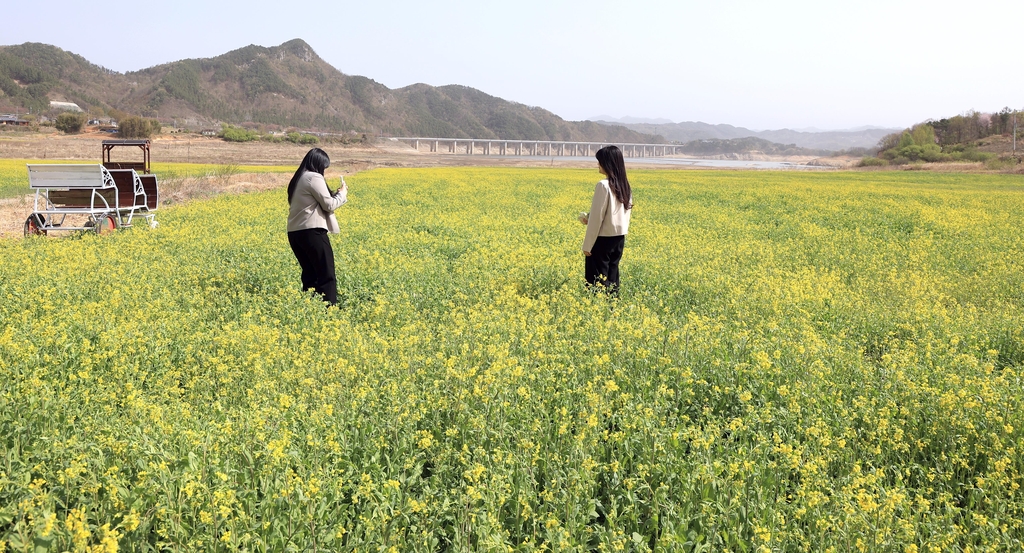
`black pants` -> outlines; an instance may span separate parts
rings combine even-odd
[[[334,255],[326,229],[314,228],[288,232],[288,239],[292,250],[301,268],[301,279],[303,291],[312,289],[324,299],[327,303],[332,305],[337,303],[337,283],[335,273]]]
[[[619,275],[619,264],[624,249],[625,235],[608,237],[599,236],[596,241],[591,251],[591,255],[585,258],[585,275],[587,283],[591,285],[605,285],[610,292],[617,292],[620,284]]]

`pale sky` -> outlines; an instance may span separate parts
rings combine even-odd
[[[1024,71],[1020,71],[1020,28],[1024,21],[1024,1],[864,0],[853,2],[778,0],[675,0],[590,1],[382,0],[315,2],[181,0],[173,2],[51,0],[45,3],[11,2],[2,12],[7,23],[0,33],[0,44],[47,43],[81,55],[92,62],[123,73],[186,58],[213,57],[250,44],[272,47],[297,37],[306,41],[325,60],[346,74],[365,75],[393,89],[420,82],[433,85],[462,84],[511,101],[545,108],[568,120],[579,120],[598,115],[627,116],[729,124],[756,129],[801,128],[843,129],[865,125],[905,127],[930,118],[946,117],[970,110],[994,111],[1006,106],[1024,110]]]

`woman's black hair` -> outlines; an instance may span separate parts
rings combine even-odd
[[[294,192],[298,182],[304,173],[309,171],[324,175],[325,170],[330,166],[330,161],[329,157],[325,151],[319,148],[313,148],[307,152],[291,180],[287,190],[288,202],[291,203]]]
[[[632,197],[631,188],[626,175],[623,156],[621,151],[617,146],[611,145],[604,147],[597,151],[596,156],[600,166],[608,178],[610,190],[624,207],[628,210],[632,208]]]

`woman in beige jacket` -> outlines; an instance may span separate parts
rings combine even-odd
[[[303,290],[313,290],[330,305],[337,304],[337,285],[333,252],[328,235],[328,229],[334,224],[333,232],[337,233],[336,222],[333,218],[333,211],[347,202],[347,186],[342,177],[341,186],[336,192],[330,192],[323,173],[330,165],[329,157],[321,148],[313,148],[307,153],[288,185],[289,214],[287,226],[289,244],[301,268],[301,281]]]
[[[581,214],[579,221],[587,226],[582,249],[585,256],[585,279],[590,286],[605,285],[608,292],[617,293],[620,283],[618,266],[623,252],[625,236],[628,232],[632,205],[632,197],[631,188],[627,178],[621,150],[615,146],[605,146],[596,153],[600,172],[607,177],[596,184],[590,212]]]

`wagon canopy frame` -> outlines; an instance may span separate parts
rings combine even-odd
[[[110,169],[134,169],[137,173],[151,174],[151,159],[150,152],[151,144],[149,139],[143,140],[106,140],[102,141],[102,163],[105,168]],[[115,162],[111,160],[111,152],[114,148],[125,147],[134,147],[141,148],[142,156],[142,162]]]

